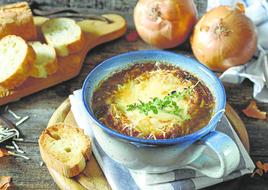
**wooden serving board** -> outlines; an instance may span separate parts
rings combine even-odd
[[[112,23],[105,22],[96,20],[83,20],[76,23],[80,26],[85,36],[85,43],[80,52],[63,57],[57,57],[59,66],[58,70],[55,74],[51,75],[44,79],[34,78],[29,78],[21,85],[15,89],[11,91],[7,91],[1,92],[0,88],[0,106],[20,99],[21,98],[39,91],[60,83],[64,81],[68,80],[78,75],[80,71],[87,53],[90,50],[98,45],[118,38],[125,34],[126,30],[126,22],[124,18],[118,15],[112,14],[107,14],[105,15],[101,15],[112,21]],[[36,17],[34,18],[37,29],[39,41],[43,41],[43,39],[40,28],[41,24],[49,18],[41,17]],[[1,93],[6,95],[2,97]]]
[[[106,190],[111,189],[96,160],[93,155],[90,161],[87,162],[86,169],[77,177],[71,178],[67,178],[61,175],[54,170],[48,167],[48,169],[53,179],[59,187],[63,190],[83,190],[87,189],[92,190]],[[234,129],[237,133],[246,149],[249,153],[249,140],[247,131],[243,122],[241,119],[231,106],[227,103],[226,109],[225,113],[232,125]],[[78,127],[71,111],[71,105],[69,99],[67,99],[61,104],[53,114],[49,121],[48,126],[50,126],[56,123],[61,122],[71,125],[75,127]]]
[[[77,176],[73,178],[69,178],[65,177],[54,170],[48,167],[49,172],[51,175],[53,179],[59,187],[60,189],[65,190],[88,190],[86,189],[93,190],[111,190],[111,188],[102,172],[102,171],[97,162],[93,154],[91,158],[88,162],[85,169],[82,173]],[[78,127],[71,111],[71,105],[69,99],[67,99],[61,104],[53,114],[48,123],[48,127],[56,123],[62,122],[70,125],[76,127]]]

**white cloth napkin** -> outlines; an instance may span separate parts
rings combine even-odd
[[[244,4],[246,8],[246,15],[252,20],[255,25],[257,29],[258,37],[258,51],[249,63],[241,66],[237,66],[230,68],[224,72],[220,78],[223,82],[234,83],[239,84],[237,83],[242,83],[244,79],[248,79],[254,83],[253,94],[254,98],[259,101],[268,103],[268,85],[265,85],[266,83],[268,84],[268,63],[267,59],[268,49],[268,4],[266,0],[208,0],[207,10],[209,10],[220,5],[224,5],[235,6],[236,3],[239,2]]]
[[[175,170],[170,172],[158,174],[134,173],[136,172],[131,171],[117,163],[107,156],[98,144],[94,138],[94,134],[92,133],[89,118],[85,109],[83,105],[82,98],[82,94],[81,90],[73,91],[73,95],[70,95],[71,109],[74,115],[76,121],[79,127],[84,129],[86,134],[90,136],[93,139],[92,144],[94,156],[95,156],[107,179],[113,190],[136,190],[140,189],[145,190],[183,190],[198,189],[206,187],[236,178],[248,173],[252,173],[255,167],[251,159],[234,130],[232,129],[231,125],[226,117],[223,117],[222,121],[218,126],[216,130],[220,131],[226,134],[232,138],[236,143],[239,148],[241,157],[239,166],[236,171],[235,171],[229,175],[219,179],[215,179],[207,177],[193,170],[187,169]]]

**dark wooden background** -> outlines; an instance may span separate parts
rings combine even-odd
[[[38,3],[42,8],[61,7],[71,7],[78,8],[82,11],[92,13],[102,14],[103,13],[116,13],[122,15],[127,19],[128,23],[129,26],[133,26],[133,22],[132,15],[134,6],[135,7],[137,0],[24,0],[25,1],[29,2],[33,1]],[[199,16],[203,14],[204,13],[206,9],[207,1],[205,0],[194,0],[196,4],[199,14]],[[18,2],[23,0],[0,0],[0,3],[4,4],[9,3]]]
[[[5,175],[13,176],[13,181],[17,189],[25,190],[38,189],[42,189],[46,190],[57,189],[57,187],[50,176],[45,166],[40,166],[40,157],[38,145],[38,139],[41,132],[45,127],[54,110],[76,89],[80,89],[84,80],[89,72],[98,64],[104,60],[118,54],[134,50],[147,49],[155,49],[140,40],[136,42],[128,42],[125,37],[119,39],[97,47],[92,50],[88,54],[81,72],[79,76],[73,79],[48,89],[27,97],[17,102],[9,104],[9,107],[21,116],[29,115],[30,119],[25,123],[19,127],[25,137],[25,142],[19,144],[22,149],[32,158],[28,161],[20,158],[8,157],[0,158],[0,176]],[[255,162],[259,160],[264,162],[268,162],[268,124],[267,120],[263,121],[245,117],[241,110],[247,106],[252,97],[252,83],[246,80],[242,85],[231,85],[225,84],[228,101],[234,108],[245,123],[249,134],[251,149],[250,155]],[[39,3],[45,3],[41,6],[60,7],[80,7],[82,11],[87,11],[91,13],[116,12],[124,16],[128,20],[129,26],[128,32],[133,30],[132,14],[132,10],[136,3],[134,0],[67,0],[40,0]],[[250,190],[257,189],[261,190],[268,189],[268,174],[261,177],[257,176],[253,178],[247,175],[237,179],[207,188],[212,190],[220,189],[224,190],[228,189],[235,190],[241,189]],[[169,50],[174,52],[191,55],[191,51],[187,41],[183,46]],[[204,12],[206,5],[206,1],[196,0],[199,11]],[[4,105],[0,109],[0,114],[2,114],[15,122],[14,118],[4,112]],[[268,112],[268,104],[258,103],[260,109]],[[14,2],[14,0],[5,0],[0,2],[4,3],[9,2]]]

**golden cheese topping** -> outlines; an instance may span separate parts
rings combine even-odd
[[[133,66],[130,68],[115,74],[102,83],[94,93],[93,98],[93,109],[99,120],[109,127],[114,129],[124,134],[141,138],[158,139],[172,138],[193,132],[207,124],[213,111],[214,103],[213,97],[208,88],[204,86],[202,82],[187,72],[183,71],[176,67],[163,64],[154,64],[148,63]]]
[[[135,79],[131,80],[126,83],[122,85],[118,85],[117,91],[107,100],[107,104],[111,104],[112,113],[118,118],[126,118],[122,122],[123,125],[128,127],[133,128],[140,132],[140,135],[147,136],[151,135],[154,136],[155,134],[162,133],[164,134],[166,130],[169,130],[175,126],[173,125],[179,124],[181,125],[185,120],[190,119],[188,112],[189,107],[187,98],[180,100],[175,100],[176,103],[182,110],[179,115],[172,114],[167,112],[163,110],[159,110],[157,115],[150,111],[147,115],[137,110],[128,111],[126,106],[139,102],[143,102],[145,103],[150,101],[154,98],[164,99],[164,97],[168,96],[171,92],[176,91],[182,91],[184,88],[189,86],[189,83],[183,83],[178,77],[174,76],[174,71],[166,70],[162,70],[158,70],[144,73]]]

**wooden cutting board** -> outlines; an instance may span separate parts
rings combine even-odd
[[[39,91],[60,83],[64,81],[68,80],[78,75],[80,71],[87,53],[90,50],[100,44],[116,39],[125,34],[127,28],[125,19],[119,15],[111,14],[101,15],[107,18],[113,22],[109,23],[103,21],[93,20],[83,20],[76,23],[80,26],[85,36],[85,43],[80,52],[63,57],[57,57],[58,59],[59,69],[55,74],[51,75],[44,79],[33,78],[29,78],[21,85],[14,90],[9,91],[5,89],[0,88],[0,106],[11,102],[19,100],[21,98]],[[43,41],[43,39],[40,28],[41,24],[49,18],[41,17],[36,17],[34,18],[38,33],[38,40]]]
[[[91,160],[87,162],[86,168],[79,176],[72,178],[67,178],[61,175],[54,170],[48,167],[48,169],[53,179],[59,187],[60,189],[65,190],[83,190],[87,189],[92,190],[107,190],[111,189],[96,160],[93,155]],[[249,153],[249,140],[247,131],[243,122],[238,115],[231,106],[227,104],[225,113],[232,125],[234,129],[237,133],[246,149]],[[71,105],[69,99],[67,99],[61,104],[53,114],[49,121],[48,126],[52,125],[59,122],[63,122],[72,126],[77,127],[75,120],[71,111]]]
[[[68,178],[58,173],[54,170],[48,167],[49,172],[51,175],[53,179],[59,187],[60,189],[65,190],[87,190],[85,189],[94,190],[111,190],[111,188],[108,183],[99,166],[94,156],[95,155],[93,155],[90,160],[91,161],[88,161],[85,169],[82,173],[77,176],[73,178]],[[48,123],[48,127],[56,123],[62,122],[70,125],[76,127],[78,127],[71,111],[70,112],[71,106],[69,99],[67,99],[61,104],[53,114]]]

